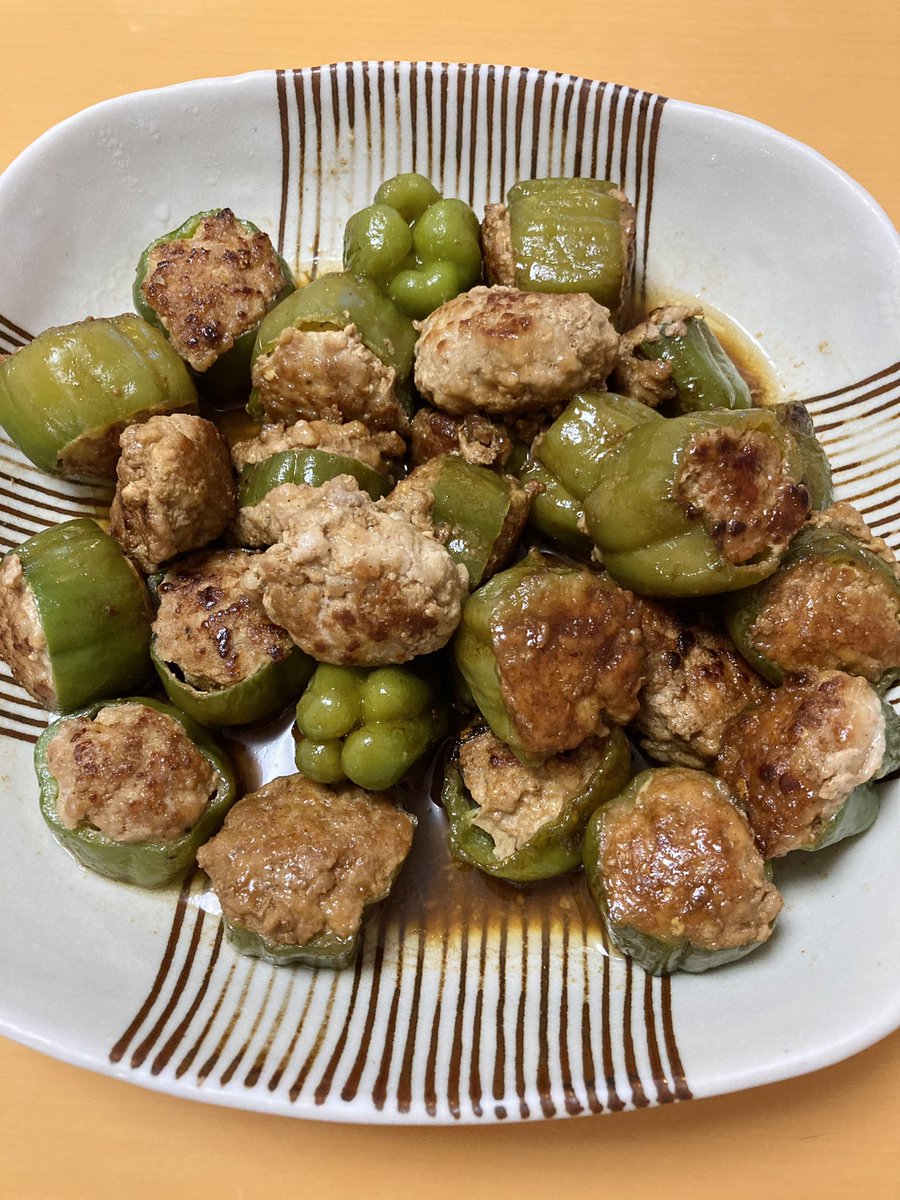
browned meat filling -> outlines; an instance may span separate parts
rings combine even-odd
[[[645,675],[645,651],[638,607],[633,595],[606,579],[586,570],[566,579],[564,589],[553,585],[551,576],[543,589],[531,585],[526,602],[511,605],[492,629],[492,642],[499,673],[502,699],[514,723],[520,741],[529,753],[552,755],[576,747],[589,737],[608,733],[608,724],[626,724],[638,711],[637,696]]]
[[[198,851],[198,863],[208,873],[226,918],[279,944],[303,945],[322,933],[347,939],[359,929],[366,905],[384,896],[410,849],[414,827],[413,819],[382,796],[349,786],[336,791],[295,775],[276,779],[237,803],[230,811],[221,832]]]
[[[632,927],[643,934],[670,942],[685,938],[699,949],[720,950],[766,941],[782,905],[781,896],[765,876],[764,861],[756,849],[746,820],[711,776],[681,768],[665,768],[653,773],[631,805],[610,805],[601,827],[600,858],[611,921]]]
[[[310,421],[322,419],[332,422],[362,421],[372,430],[405,431],[409,421],[396,394],[396,373],[365,346],[354,325],[342,329],[299,330],[290,326],[281,333],[271,350],[258,356],[253,367],[253,384],[266,421],[290,423],[301,418]]]
[[[481,230],[485,277],[489,284],[516,287],[516,267],[508,208],[504,203],[486,205]]]
[[[245,332],[258,324],[284,287],[282,270],[270,240],[264,233],[248,234],[241,229],[230,209],[223,209],[203,219],[193,237],[157,245],[149,256],[148,273],[140,288],[146,301],[153,308],[179,354],[198,372],[205,372]]]
[[[702,316],[703,310],[698,306],[666,306],[653,310],[649,319],[622,335],[612,379],[614,389],[654,408],[676,396],[677,390],[673,381],[671,364],[663,359],[650,360],[639,357],[636,352],[638,347],[647,342],[658,340],[662,323],[668,325],[675,335],[683,335],[686,330],[685,322],[692,317]]]
[[[7,663],[16,682],[47,709],[56,707],[56,695],[46,639],[34,595],[28,585],[18,555],[11,552],[0,563],[0,659]]]
[[[242,581],[254,555],[242,550],[223,550],[193,556],[167,572],[158,589],[160,603],[153,629],[156,639],[156,654],[165,662],[177,668],[187,683],[201,690],[214,690],[227,687],[248,678],[265,665],[282,660],[292,651],[293,645],[287,633],[268,619],[257,595],[248,595]]]
[[[723,727],[728,720],[766,695],[768,688],[736,650],[728,638],[704,627],[682,621],[674,612],[647,600],[641,602],[642,626],[647,650],[646,679],[639,696],[640,708],[634,723],[640,733],[640,748],[654,761],[700,768],[711,765],[719,751]]]
[[[885,750],[885,721],[878,695],[863,679],[829,671],[788,677],[783,687],[769,693],[763,702],[731,720],[723,731],[721,752],[716,767],[717,774],[727,782],[745,808],[761,852],[768,858],[781,856],[794,849],[812,845],[829,819],[840,809],[853,788],[871,779],[881,765]]]
[[[857,566],[820,556],[804,559],[775,576],[767,588],[765,603],[749,633],[755,646],[789,672],[809,668],[834,668],[877,682],[888,667],[900,667],[900,613],[888,582]]]
[[[287,511],[279,518],[285,527],[279,542],[253,560],[246,577],[247,585],[260,594],[270,619],[287,629],[294,642],[319,661],[350,665],[401,663],[444,646],[459,623],[461,603],[467,592],[467,571],[456,565],[430,529],[424,498],[418,514],[393,511],[371,501],[349,476],[340,476],[319,488],[285,485],[269,494],[268,501],[291,488]]]
[[[436,407],[457,416],[476,411],[498,415],[557,409],[579,390],[602,386],[613,366],[619,337],[609,320],[609,312],[586,294],[557,295],[521,292],[511,288],[477,287],[441,306],[422,322],[416,353],[415,382],[421,394]]]
[[[391,432],[372,432],[360,421],[342,423],[320,420],[307,421],[301,420],[291,425],[264,425],[256,437],[238,442],[232,448],[232,459],[239,472],[245,465],[263,462],[274,455],[285,451],[314,449],[349,457],[381,473],[392,474],[397,470],[396,460],[401,459],[405,453],[405,443],[398,434]]]
[[[806,487],[791,477],[779,443],[761,431],[722,427],[697,433],[691,439],[676,477],[674,495],[690,517],[700,520],[721,554],[730,563],[743,564],[758,556],[782,551],[811,511]]]
[[[575,749],[548,759],[539,767],[525,767],[518,761],[508,747],[489,731],[461,739],[459,754],[459,764],[464,783],[480,811],[472,822],[493,837],[496,856],[500,859],[507,858],[533,838],[542,827],[558,819],[572,800],[581,793],[599,768],[605,753],[605,743],[591,738]]]
[[[488,467],[505,465],[512,451],[512,443],[506,427],[478,413],[457,417],[423,406],[415,415],[410,426],[410,461],[414,468],[431,459],[446,454],[457,454],[470,463]]]
[[[168,841],[182,836],[195,824],[216,789],[216,776],[208,760],[198,751],[178,721],[170,716],[140,704],[128,703],[100,709],[93,720],[82,716],[63,722],[47,749],[47,764],[58,784],[57,812],[64,827],[72,830],[84,821],[111,839],[119,842]]]
[[[228,449],[213,423],[185,413],[154,417],[142,424],[128,426],[121,435],[121,454],[117,468],[117,486],[110,512],[110,531],[128,555],[148,574],[176,555],[208,545],[219,536],[234,517],[236,497]]]

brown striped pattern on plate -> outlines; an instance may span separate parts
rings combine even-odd
[[[548,885],[542,899],[487,883],[449,863],[441,814],[426,796],[420,804],[416,851],[391,896],[365,929],[355,967],[345,972],[279,969],[235,955],[224,940],[216,903],[197,872],[173,899],[168,933],[157,940],[158,964],[133,1012],[124,1013],[108,1056],[117,1069],[178,1092],[277,1111],[352,1121],[484,1122],[598,1113],[689,1099],[692,1093],[677,1041],[678,981],[654,979],[611,951],[582,884]],[[621,86],[531,69],[428,63],[353,63],[272,73],[272,118],[280,132],[280,201],[274,233],[279,250],[312,276],[339,258],[343,221],[385,178],[401,170],[421,170],[446,194],[463,196],[479,209],[526,175],[563,174],[606,176],[618,182],[636,205],[638,238],[635,281],[642,295],[648,278],[657,147],[665,131],[665,98]],[[808,401],[834,465],[838,493],[859,504],[874,527],[897,547],[900,507],[900,363]],[[95,490],[50,479],[31,468],[8,442],[0,442],[0,537],[4,548],[69,515],[103,515],[104,498]],[[0,732],[17,741],[34,741],[47,716],[3,672],[0,676]],[[13,351],[29,339],[24,329],[0,316],[0,351]]]

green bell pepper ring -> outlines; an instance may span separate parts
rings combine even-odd
[[[879,674],[872,651],[870,630],[862,630],[860,646],[849,646],[855,660],[857,650],[863,650],[873,669],[864,673],[857,662],[849,660],[838,644],[819,643],[808,661],[777,661],[778,649],[763,646],[754,628],[769,605],[775,602],[775,590],[790,573],[802,565],[822,561],[830,565],[850,567],[868,576],[893,604],[895,619],[900,620],[900,581],[887,563],[844,532],[826,527],[807,527],[795,535],[776,572],[764,581],[728,597],[723,611],[729,634],[740,652],[763,677],[778,686],[783,682],[785,671],[797,671],[807,667],[830,667],[854,674],[863,673],[882,692],[900,677],[900,663],[884,662]],[[800,650],[794,653],[804,657]]]
[[[299,771],[316,782],[332,784],[348,779],[369,791],[382,791],[394,786],[446,733],[447,707],[440,698],[436,682],[417,668],[390,666],[367,669],[320,664],[297,705],[296,718],[299,737],[295,757]]]
[[[66,713],[104,697],[118,696],[142,684],[151,673],[149,650],[152,609],[145,584],[116,542],[91,519],[78,518],[45,530],[10,551],[19,558],[26,582],[33,596],[44,634],[55,696],[53,706]]]
[[[359,932],[343,938],[335,934],[320,934],[302,945],[278,943],[223,916],[222,922],[228,942],[242,955],[258,958],[274,966],[299,965],[308,967],[339,970],[348,967],[356,956],[359,940]]]
[[[283,484],[305,484],[316,487],[340,475],[351,475],[374,501],[390,492],[392,484],[388,477],[348,456],[318,449],[280,451],[261,462],[244,465],[240,473],[238,483],[238,507],[252,507],[261,502],[269,491]]]
[[[562,485],[577,500],[583,502],[599,480],[599,462],[628,432],[639,425],[662,420],[658,413],[639,401],[612,393],[583,393],[575,396],[548,430],[537,438],[533,447],[533,455]]]
[[[775,572],[780,555],[770,550],[747,561],[733,562],[724,557],[701,522],[691,517],[674,495],[684,456],[695,434],[728,428],[738,433],[759,431],[780,446],[790,479],[799,487],[805,484],[802,458],[795,442],[771,410],[755,408],[736,412],[710,412],[648,422],[634,428],[600,460],[598,483],[585,500],[585,521],[606,568],[619,583],[643,594],[675,597],[712,594],[751,586]],[[797,508],[803,496],[797,491]]]
[[[197,395],[186,366],[161,332],[132,313],[110,318],[91,320],[47,330],[0,363],[0,420],[13,442],[37,467],[49,473],[90,482],[115,482],[119,435],[124,426],[152,415],[196,409]]]
[[[634,213],[626,198],[608,181],[574,178],[550,178],[519,182],[508,191],[507,200],[516,285],[520,290],[562,293],[586,292],[610,310],[615,320],[624,306],[630,282],[633,259]]]
[[[557,877],[581,866],[584,829],[592,813],[624,788],[631,774],[631,753],[627,740],[620,730],[614,729],[608,739],[602,760],[583,789],[568,800],[562,813],[542,826],[527,842],[505,858],[498,858],[491,834],[472,823],[479,812],[465,785],[455,755],[447,766],[442,790],[442,803],[448,817],[450,849],[453,857],[494,877],[518,883],[526,883]]]
[[[700,312],[693,315],[679,314],[674,320],[668,317],[669,310],[664,309],[653,315],[647,325],[648,335],[636,348],[637,355],[649,360],[663,360],[671,365],[671,378],[678,394],[673,406],[675,413],[681,414],[712,409],[743,409],[753,407],[749,387]]]
[[[714,949],[693,944],[687,936],[657,937],[626,922],[613,920],[609,907],[602,857],[601,841],[603,825],[616,811],[632,804],[648,781],[659,771],[674,768],[655,768],[639,773],[618,796],[598,808],[589,819],[583,842],[583,858],[586,881],[612,941],[625,954],[651,975],[666,975],[679,971],[698,973],[739,960],[760,947],[764,942],[752,941],[743,945]],[[770,862],[764,865],[764,876],[770,883],[773,874]],[[715,785],[724,795],[728,790],[717,780]]]
[[[223,407],[245,402],[251,386],[250,375],[251,358],[259,326],[258,322],[234,338],[233,345],[214,362],[206,371],[194,373],[197,385],[205,399]],[[144,319],[168,335],[156,311],[147,300],[143,291],[143,284],[151,272],[151,257],[157,248],[175,242],[191,240],[205,220],[215,216],[222,210],[214,209],[193,214],[176,229],[154,240],[141,254],[137,267],[132,292],[135,309]],[[286,262],[273,248],[281,273],[283,285],[267,306],[270,310],[295,290],[293,274]],[[235,225],[247,236],[257,235],[262,231],[252,222],[235,217]]]
[[[150,698],[140,697],[99,702],[54,722],[43,733],[36,744],[34,759],[40,790],[40,807],[43,818],[58,842],[89,869],[114,880],[146,888],[160,888],[176,880],[194,863],[198,848],[216,833],[239,793],[236,774],[224,750],[187,716],[168,704]],[[210,764],[217,778],[216,790],[195,825],[185,834],[169,841],[116,842],[85,822],[71,830],[62,825],[57,812],[58,783],[47,766],[47,754],[52,739],[66,721],[83,717],[92,718],[103,708],[122,704],[142,704],[178,721],[197,749]]]

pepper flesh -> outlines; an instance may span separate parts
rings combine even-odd
[[[679,414],[715,409],[743,409],[752,407],[752,397],[748,386],[705,319],[700,308],[693,312],[677,309],[661,309],[655,311],[644,326],[645,336],[636,348],[638,355],[646,359],[669,363],[672,379],[677,395],[673,410]]]
[[[9,551],[19,557],[25,580],[33,596],[46,640],[54,695],[38,699],[65,713],[104,697],[117,696],[143,683],[151,672],[149,652],[151,613],[150,599],[144,583],[115,541],[91,519],[79,518],[48,529]]]
[[[346,455],[317,449],[280,451],[260,463],[249,463],[241,469],[238,482],[238,503],[241,508],[255,506],[273,489],[283,484],[305,484],[317,487],[340,475],[350,475],[374,501],[390,492],[391,482],[387,476]]]
[[[61,718],[46,729],[35,746],[34,762],[40,789],[40,807],[43,818],[58,842],[89,869],[114,880],[146,888],[160,888],[176,880],[193,864],[198,848],[216,832],[238,795],[237,777],[224,750],[187,716],[172,706],[150,698],[139,697],[101,702]],[[114,841],[84,821],[74,829],[67,829],[60,820],[56,808],[58,785],[47,764],[47,753],[52,739],[65,722],[84,717],[92,719],[103,707],[140,703],[172,718],[181,725],[197,749],[210,764],[217,778],[217,788],[201,816],[187,833],[173,840],[127,843]]]
[[[617,728],[609,735],[601,761],[583,789],[569,798],[559,815],[547,822],[520,847],[505,857],[498,857],[492,835],[473,823],[479,810],[466,787],[455,755],[448,764],[442,789],[441,802],[448,816],[450,848],[453,857],[474,867],[493,877],[519,883],[526,883],[555,877],[576,869],[581,863],[581,848],[585,827],[592,813],[624,788],[631,774],[631,756],[628,741]]]
[[[194,410],[198,398],[187,368],[161,332],[133,313],[114,317],[85,321],[46,330],[33,341],[0,362],[0,420],[12,440],[35,465],[48,473],[89,482],[114,482],[121,430],[128,424],[155,414]]]

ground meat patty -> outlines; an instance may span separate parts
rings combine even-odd
[[[236,804],[228,814],[222,831],[198,851],[198,862],[208,874],[225,916],[236,924],[279,944],[302,946],[321,933],[348,939],[359,929],[366,905],[384,896],[410,849],[415,821],[381,795],[350,786],[335,791],[297,775],[275,779]]]
[[[769,690],[724,635],[681,619],[675,612],[657,603],[641,600],[641,621],[647,650],[646,679],[639,696],[640,708],[634,723],[639,732],[641,749],[654,761],[698,768],[710,767],[719,751],[724,724],[748,706],[762,700]]]
[[[459,764],[464,784],[480,809],[472,823],[484,830],[493,838],[496,856],[500,859],[507,858],[530,840],[541,827],[557,819],[573,798],[583,791],[600,766],[605,754],[605,743],[592,738],[574,750],[549,758],[539,767],[525,767],[517,760],[510,749],[489,730],[461,739],[459,751]]]
[[[365,346],[354,325],[342,329],[299,330],[290,325],[281,333],[270,350],[256,357],[253,368],[253,382],[256,398],[268,422],[293,422],[301,418],[308,420],[322,419],[334,422],[363,421],[370,430],[404,431],[409,421],[396,393],[396,373]]]
[[[508,605],[492,625],[491,638],[499,675],[501,696],[523,746],[528,753],[552,755],[578,747],[587,737],[606,735],[610,725],[624,725],[636,715],[645,666],[645,652],[639,610],[633,594],[586,569],[566,575],[562,583],[549,574],[543,587],[530,580],[527,601]]]
[[[248,678],[265,665],[284,660],[294,647],[287,633],[268,619],[258,596],[248,594],[242,581],[254,555],[243,550],[220,550],[192,556],[168,571],[158,587],[159,607],[153,627],[157,657],[176,668],[188,684],[203,691],[225,688]]]
[[[498,415],[557,409],[580,389],[602,387],[612,368],[619,340],[606,309],[586,294],[561,295],[523,292],[503,287],[477,287],[438,308],[422,322],[416,350],[415,382],[420,393],[436,407],[457,416],[476,411]]]
[[[410,460],[412,467],[417,467],[431,459],[446,454],[456,454],[472,464],[489,467],[505,465],[512,452],[512,441],[505,426],[477,413],[457,418],[425,406],[416,412],[410,427]]]
[[[421,514],[391,511],[374,502],[347,476],[339,476],[318,488],[297,486],[292,494],[294,501],[281,540],[253,561],[246,577],[247,585],[260,594],[268,616],[287,630],[296,644],[321,662],[361,666],[403,662],[445,646],[458,624],[468,577],[464,567],[457,566],[430,530],[423,499]]]
[[[55,708],[57,700],[46,640],[36,601],[25,577],[18,555],[10,551],[0,565],[0,657],[9,667],[16,682],[47,709]]]
[[[238,472],[246,465],[265,461],[274,455],[285,451],[315,449],[349,457],[383,474],[392,474],[396,469],[396,461],[405,455],[405,443],[398,434],[391,432],[372,432],[360,420],[342,423],[320,420],[307,421],[301,420],[291,425],[276,424],[264,425],[257,436],[236,443],[232,448],[232,458]]]
[[[632,803],[608,805],[601,827],[600,860],[611,923],[628,926],[645,935],[670,942],[686,938],[695,948],[716,951],[767,941],[782,904],[781,896],[765,875],[764,861],[756,849],[748,823],[713,777],[696,771],[673,767],[651,771]]]
[[[810,510],[809,496],[805,486],[792,477],[780,444],[760,430],[725,427],[704,430],[693,435],[684,454],[675,480],[674,497],[691,517],[700,520],[722,556],[732,564],[744,564],[760,555],[782,552],[795,532],[802,526]]]
[[[209,421],[186,413],[152,417],[142,424],[128,426],[119,438],[122,452],[117,465],[117,486],[110,512],[110,531],[125,552],[148,574],[176,555],[201,548],[217,538],[235,516],[236,497],[228,450],[216,427]]]
[[[215,791],[217,779],[211,764],[196,748],[179,722],[169,715],[135,702],[102,707],[93,719],[78,717],[62,722],[47,751],[47,764],[58,785],[57,811],[63,827],[72,830],[84,821],[111,839],[119,842],[168,841],[180,837],[195,824]]]
[[[205,372],[244,332],[257,326],[285,285],[281,266],[268,235],[242,231],[230,209],[223,209],[205,218],[192,237],[155,245],[149,256],[148,273],[140,287],[145,301],[154,310],[178,353],[198,372]]]
[[[870,780],[880,767],[885,751],[885,720],[878,694],[862,679],[831,670],[787,677],[784,686],[770,692],[764,701],[731,720],[723,730],[721,750],[715,772],[727,782],[745,808],[761,852],[769,859],[814,844],[822,829],[856,786]]]

